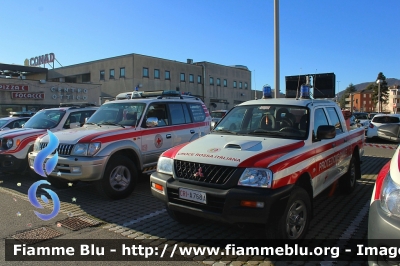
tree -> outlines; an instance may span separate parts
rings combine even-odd
[[[339,103],[340,101],[340,106],[341,108],[345,108],[346,101],[345,98],[348,98],[350,95],[350,93],[356,92],[356,88],[355,87],[351,82],[348,87],[345,90],[341,97]]]
[[[387,104],[388,103],[389,93],[388,85],[387,84],[385,75],[381,72],[380,71],[376,79],[377,80],[381,80],[380,87],[380,91],[381,95],[380,99],[378,99],[379,89],[379,87],[377,83],[375,82],[370,84],[367,88],[372,89],[373,93],[372,94],[372,100],[375,105],[380,101],[382,107],[382,103],[385,104]]]

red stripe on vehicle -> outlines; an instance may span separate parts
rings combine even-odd
[[[388,161],[380,171],[377,177],[375,185],[375,191],[374,200],[380,200],[380,195],[383,183],[387,175],[390,170],[390,167],[391,161]]]
[[[29,137],[22,140],[17,148],[13,150],[8,150],[4,151],[4,154],[13,154],[22,150],[30,143],[33,141],[34,142],[38,136],[41,136],[41,134],[39,134],[30,136]],[[14,141],[16,141],[15,139]]]
[[[169,149],[163,153],[162,152],[161,156],[173,159],[175,158],[177,153],[184,147],[191,142],[186,142],[188,143],[184,143],[174,147],[170,149]]]
[[[159,134],[164,132],[168,132],[194,128],[198,127],[207,126],[207,122],[200,122],[191,124],[167,126],[163,127],[147,129],[141,129],[137,131],[129,132],[123,132],[124,130],[119,134],[113,134],[112,136],[108,136],[100,137],[108,133],[103,132],[105,131],[92,134],[84,137],[79,140],[78,143],[85,143],[93,141],[104,143],[110,142],[123,139],[127,139],[135,137],[145,136],[155,134]]]
[[[13,134],[11,133],[4,136],[2,137],[7,139],[11,138],[15,138],[18,137],[20,138],[25,135],[34,134],[43,134],[47,132],[47,129],[33,129],[31,130],[24,131],[17,133]]]
[[[302,147],[305,145],[304,141],[300,141],[298,142],[280,147],[260,153],[247,159],[240,163],[237,167],[253,167],[257,164],[257,167],[267,167],[268,165],[262,163],[270,163],[273,161],[271,157],[275,157],[276,160],[277,158],[276,156],[280,155],[278,158],[289,152]]]

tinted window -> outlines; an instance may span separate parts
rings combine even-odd
[[[158,120],[158,127],[165,126],[169,125],[169,122],[167,112],[166,104],[152,104],[147,111],[144,122],[144,127],[146,124],[146,120],[150,117],[156,117]]]
[[[363,120],[361,119],[367,120],[368,118],[368,114],[366,113],[354,113],[355,118],[358,119]]]
[[[186,123],[185,122],[185,116],[183,111],[182,104],[176,103],[178,104],[172,103],[169,106],[171,116],[171,120],[173,125],[182,124]]]
[[[198,104],[194,104],[190,103],[189,106],[190,109],[193,117],[194,122],[197,122],[204,121],[205,117],[205,113],[203,108],[202,105]]]
[[[314,136],[316,137],[317,130],[319,126],[324,125],[329,125],[326,115],[323,109],[321,108],[315,110],[314,121]]]
[[[344,133],[343,132],[343,128],[342,128],[340,120],[338,115],[335,109],[336,108],[330,107],[327,108],[328,115],[331,121],[333,126],[335,126],[336,130],[336,134]]]
[[[379,123],[398,123],[400,122],[398,117],[384,116],[377,116],[379,117],[374,117],[372,121],[372,122]]]

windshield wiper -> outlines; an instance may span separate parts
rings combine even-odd
[[[123,128],[124,128],[126,127],[122,125],[117,123],[109,122],[104,122],[100,124],[97,125],[108,125],[121,126]]]
[[[238,133],[237,132],[223,129],[219,130],[213,130],[213,132],[224,133],[228,133],[237,135]]]
[[[89,122],[84,124],[89,125],[96,125],[100,127],[101,127],[101,125],[97,123],[95,123]]]
[[[286,136],[286,134],[282,134],[282,132],[275,132],[260,130],[256,130],[252,132],[247,133],[249,134],[260,135],[277,136]]]

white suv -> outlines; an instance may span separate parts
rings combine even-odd
[[[204,103],[200,99],[190,96],[170,95],[160,92],[158,97],[155,92],[144,93],[141,98],[111,101],[104,104],[93,115],[82,128],[75,129],[54,133],[59,140],[58,153],[58,164],[48,178],[53,186],[60,187],[67,186],[69,182],[80,181],[93,181],[100,192],[113,199],[120,199],[129,196],[134,189],[139,173],[150,173],[156,169],[157,161],[161,153],[172,147],[194,140],[209,133],[210,129],[211,118]],[[34,150],[29,156],[30,165],[32,169],[34,160],[39,152],[48,145],[50,136],[46,135],[36,140]],[[50,158],[54,155],[50,155],[46,158]]]
[[[367,132],[367,138],[370,139],[377,137],[378,137],[378,129],[381,125],[390,124],[400,124],[400,114],[376,114],[372,119],[369,125]]]
[[[79,127],[83,125],[86,118],[90,117],[99,107],[80,105],[78,106],[63,107],[57,108],[45,109],[38,112],[26,122],[22,128],[4,131],[0,131],[0,172],[15,173],[20,173],[29,169],[27,156],[29,152],[33,150],[33,145],[36,138],[44,134],[49,130],[53,132]]]

